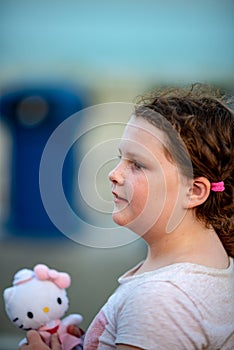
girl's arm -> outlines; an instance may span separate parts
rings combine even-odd
[[[43,341],[40,335],[37,331],[32,330],[27,333],[27,342],[29,343],[21,345],[19,349],[20,350],[62,350],[57,334],[53,334],[51,337],[51,347],[47,346]]]

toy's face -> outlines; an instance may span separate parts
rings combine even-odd
[[[49,281],[39,281],[34,279],[25,283],[9,288],[4,291],[4,296],[7,315],[15,325],[21,329],[26,330],[37,329],[53,320],[60,319],[64,314],[68,308],[68,300],[65,289],[61,289],[53,283]]]

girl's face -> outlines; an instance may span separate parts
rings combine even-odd
[[[141,235],[156,228],[161,231],[166,232],[173,231],[180,221],[185,213],[184,199],[185,197],[185,181],[180,181],[182,177],[177,166],[170,161],[166,155],[165,148],[165,136],[163,132],[142,118],[133,116],[127,125],[124,132],[119,146],[120,160],[119,164],[110,172],[109,177],[112,184],[112,192],[114,196],[114,209],[112,215],[114,221],[119,225],[128,227],[133,231]]]

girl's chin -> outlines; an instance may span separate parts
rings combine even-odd
[[[131,229],[131,224],[133,221],[133,219],[126,216],[126,213],[124,213],[124,210],[114,210],[112,214],[112,218],[115,223],[120,226],[123,226],[128,228]]]
[[[127,219],[125,215],[125,217],[122,216],[120,212],[113,212],[112,214],[112,218],[115,223],[120,226],[125,227],[130,230],[137,234],[142,235],[142,233],[144,230],[144,228],[142,226],[142,222],[141,220],[133,219]]]
[[[120,226],[125,226],[129,223],[126,222],[126,218],[124,221],[124,219],[119,212],[113,212],[112,214],[112,218],[115,223]]]

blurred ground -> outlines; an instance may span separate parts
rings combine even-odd
[[[24,267],[31,268],[37,263],[44,263],[56,269],[67,272],[71,275],[72,283],[68,291],[70,302],[70,306],[67,314],[74,312],[82,314],[84,318],[82,326],[85,330],[102,305],[117,286],[117,279],[120,275],[139,261],[143,259],[145,254],[145,247],[142,241],[138,239],[134,242],[122,247],[106,249],[91,248],[80,245],[66,238],[57,241],[28,239],[15,238],[4,238],[0,240],[0,264],[1,268],[0,277],[0,290],[1,296],[4,289],[12,284],[12,278],[16,271]],[[17,345],[19,340],[24,337],[24,333],[16,328],[8,319],[5,313],[2,297],[0,299],[0,350],[17,350]]]

